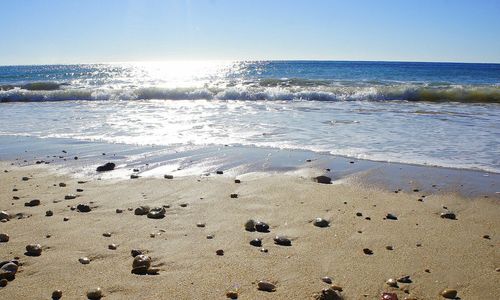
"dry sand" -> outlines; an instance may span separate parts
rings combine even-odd
[[[454,195],[427,195],[420,203],[421,193],[398,193],[346,183],[325,185],[297,175],[274,174],[241,177],[241,184],[236,184],[232,178],[221,175],[167,179],[142,178],[131,180],[92,180],[79,185],[77,179],[59,175],[44,166],[16,167],[4,162],[0,174],[0,209],[13,214],[22,213],[27,217],[0,224],[0,233],[10,234],[10,242],[0,244],[0,260],[9,260],[19,256],[21,265],[15,279],[0,289],[0,299],[50,299],[53,289],[63,290],[63,299],[85,299],[86,291],[98,286],[102,288],[106,299],[225,299],[227,290],[238,290],[239,299],[307,299],[329,285],[320,280],[325,276],[331,276],[334,284],[343,287],[343,299],[379,299],[382,292],[395,292],[400,299],[443,299],[437,294],[444,288],[457,289],[460,299],[500,299],[500,259],[498,237],[500,225],[500,207],[497,199],[464,199]],[[132,257],[130,252],[133,248],[146,250],[160,270],[159,275],[136,275],[131,273]],[[170,205],[164,219],[150,219],[127,210],[140,205],[158,206]],[[242,225],[249,219],[262,220],[270,225],[270,233],[247,232]],[[397,278],[409,274],[413,282],[393,288],[384,284],[388,278]],[[38,243],[44,247],[40,257],[24,256],[26,244]],[[276,283],[276,292],[257,291],[257,282],[263,279]],[[284,234],[292,239],[292,247],[274,245],[273,238],[276,234]],[[330,219],[331,227],[317,228],[310,222],[316,217]],[[69,209],[80,203],[91,203],[92,211],[84,214]],[[444,205],[457,214],[457,220],[441,219]],[[266,253],[248,244],[250,240],[261,236]],[[24,203],[32,199],[41,199],[41,206],[25,208]],[[78,259],[84,255],[92,259],[89,265],[80,264]],[[386,213],[393,213],[399,220],[384,220]],[[64,196],[71,193],[79,196],[75,200],[64,200]],[[117,251],[107,249],[112,242],[118,245]],[[372,249],[373,255],[363,254],[363,248]],[[224,256],[216,256],[216,249],[224,249]],[[46,210],[53,210],[54,216],[45,217]],[[207,223],[205,228],[196,227],[197,222]],[[112,232],[112,237],[103,237],[103,232]],[[120,214],[114,212],[118,207],[125,210]],[[59,182],[67,183],[67,187],[58,187]],[[230,198],[231,193],[237,193],[239,198]],[[23,176],[31,177],[28,181],[22,181]],[[390,244],[395,250],[386,250]]]

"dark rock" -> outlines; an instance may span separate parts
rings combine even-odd
[[[233,193],[233,194],[230,195],[231,198],[238,198],[238,194]]]
[[[114,170],[114,169],[116,165],[113,163],[109,162],[105,164],[97,167],[96,170],[98,172],[102,172]]]
[[[260,238],[256,238],[250,241],[250,245],[257,247],[261,247],[262,245],[262,240]]]
[[[275,244],[283,246],[291,246],[292,244],[291,240],[283,236],[278,235],[273,239],[275,243]]]
[[[253,232],[254,230],[255,232],[255,221],[251,219],[249,219],[244,225],[245,230]]]
[[[331,178],[327,176],[321,175],[322,176],[318,176],[313,179],[318,183],[325,184],[331,184]]]
[[[37,206],[41,204],[39,203],[41,203],[39,199],[32,199],[34,200],[30,200],[29,202],[24,203],[24,206],[31,207]]]
[[[89,205],[85,204],[78,204],[77,207],[76,207],[78,211],[84,213],[89,212],[91,211],[91,207]]]
[[[221,256],[225,255],[224,254],[224,250],[220,249],[216,250],[216,255]]]
[[[49,217],[52,216],[53,216],[53,211],[49,210],[47,210],[45,214],[45,216]]]
[[[51,297],[52,295],[52,299],[56,300],[62,298],[63,293],[62,292],[61,290],[55,290],[54,292],[53,290]]]
[[[5,211],[0,211],[0,220],[10,220],[10,214]]]
[[[364,254],[368,255],[372,255],[373,253],[373,251],[372,250],[368,248],[364,248],[363,251]]]
[[[141,206],[135,209],[134,212],[135,215],[147,215],[149,213],[150,209],[150,208],[151,207],[143,205],[145,206]]]
[[[455,213],[451,212],[444,212],[440,214],[440,217],[445,219],[449,219],[456,220],[456,216]]]
[[[67,200],[71,200],[76,198],[77,196],[73,194],[69,194],[65,195],[64,199]]]
[[[388,213],[386,216],[386,219],[391,220],[398,220],[397,216],[393,215],[395,214]]]
[[[175,177],[172,175],[164,175],[164,178],[167,179],[172,179]]]
[[[4,243],[9,241],[10,238],[8,234],[4,233],[0,233],[0,243]]]
[[[40,256],[42,252],[42,248],[41,248],[40,244],[30,244],[26,246],[26,255],[31,256]]]
[[[160,219],[165,217],[166,209],[162,207],[154,207],[148,212],[147,217],[153,219]]]
[[[276,286],[273,283],[265,281],[259,281],[257,286],[258,290],[269,292],[274,292],[276,290]]]
[[[263,222],[259,222],[261,221],[255,223],[255,230],[259,232],[269,232],[269,225]]]
[[[222,175],[223,173],[223,171],[219,170],[215,172],[217,173],[215,174]]]
[[[401,283],[405,283],[407,284],[412,283],[412,281],[409,275],[405,275],[407,276],[403,276],[396,280]]]
[[[235,179],[234,182],[235,183],[239,184],[240,183],[242,182],[238,179]]]
[[[329,225],[329,221],[326,220],[322,218],[317,218],[313,221],[313,225],[317,227],[322,227],[320,228],[328,227]]]
[[[134,257],[138,256],[139,255],[143,254],[143,251],[138,249],[132,249],[131,252],[131,256]]]
[[[130,177],[130,179],[138,179],[140,176],[136,174],[131,174]]]
[[[456,290],[452,289],[444,289],[444,290],[440,292],[440,295],[445,298],[450,299],[455,299],[457,296],[458,292]]]

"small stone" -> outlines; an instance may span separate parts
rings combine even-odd
[[[88,299],[93,300],[97,300],[102,298],[103,296],[102,288],[98,287],[97,288],[90,290],[86,293]]]
[[[23,181],[27,181],[31,178],[25,176],[23,177],[22,178]]]
[[[385,247],[387,250],[393,250],[393,246],[389,245]]]
[[[217,173],[215,174],[222,175],[223,173],[223,171],[219,170],[215,172]]]
[[[245,230],[253,232],[254,230],[255,232],[255,221],[251,219],[249,219],[244,225]]]
[[[451,289],[445,289],[440,292],[440,294],[441,296],[448,299],[455,299],[457,296],[457,290]]]
[[[132,249],[131,252],[131,256],[134,257],[139,256],[137,255],[142,255],[143,253],[143,251],[138,249]]]
[[[0,279],[8,279],[14,277],[18,270],[18,262],[16,261],[3,261],[5,262],[1,262],[0,273]]]
[[[199,222],[195,225],[200,228],[204,228],[206,226],[205,223],[203,223]]]
[[[37,206],[41,204],[39,203],[41,203],[39,199],[32,199],[34,200],[30,200],[29,202],[24,203],[24,206],[31,207]]]
[[[78,188],[77,187],[76,192],[83,192],[84,190],[80,188]]]
[[[117,213],[123,213],[123,209],[120,209],[118,208],[114,211]]]
[[[330,226],[329,225],[329,221],[326,220],[322,218],[316,218],[313,222],[313,224],[314,226],[322,228]]]
[[[8,280],[6,279],[1,279],[0,282],[0,287],[2,287],[2,288],[7,286],[8,284]]]
[[[373,251],[372,250],[368,248],[364,248],[363,251],[364,254],[368,255],[372,255],[373,253]]]
[[[363,214],[361,212],[357,212],[356,215],[356,216],[361,217]]]
[[[63,221],[69,221],[69,218],[67,217],[65,217],[64,216]]]
[[[332,279],[330,277],[324,276],[326,277],[322,277],[321,279],[324,283],[331,284],[332,284]]]
[[[180,205],[180,206],[185,208],[186,207],[189,205],[187,203],[183,203],[181,204]]]
[[[79,262],[82,264],[87,265],[85,264],[90,264],[90,259],[86,257],[81,257],[80,259],[79,257]]]
[[[387,293],[383,292],[381,296],[381,300],[398,300],[397,294],[393,293]]]
[[[6,221],[10,220],[10,214],[5,211],[0,211],[0,220],[8,220]]]
[[[109,246],[108,244],[108,249],[112,250],[116,250],[118,246],[115,244],[110,244]]]
[[[235,183],[239,184],[240,182],[241,184],[241,180],[239,179],[235,179],[234,182]]]
[[[238,292],[236,291],[230,291],[226,292],[226,297],[230,299],[237,299],[238,297]]]
[[[40,244],[30,244],[26,246],[26,255],[31,256],[40,256],[42,252],[42,249]]]
[[[391,278],[387,280],[386,283],[388,286],[397,288],[398,286],[397,280],[393,278]]]
[[[155,207],[151,209],[147,215],[148,218],[155,219],[160,219],[165,217],[166,212],[165,208],[161,207]]]
[[[62,291],[60,290],[54,290],[52,293],[51,297],[53,298],[51,299],[58,299],[62,298]]]
[[[66,183],[62,182],[60,182],[59,185],[59,187],[66,187]]]
[[[135,255],[132,265],[132,273],[137,274],[146,274],[151,265],[151,258],[146,255],[140,254],[136,256]]]
[[[440,217],[446,219],[450,219],[455,220],[456,218],[456,217],[455,213],[451,212],[444,212],[440,214]]]
[[[262,281],[259,281],[257,286],[258,290],[269,292],[274,292],[276,289],[276,287],[273,283],[265,281],[260,280]]]
[[[267,253],[268,251],[269,250],[265,248],[261,248],[260,251],[260,252]]]
[[[209,239],[213,239],[214,237],[214,235],[210,234],[211,235],[207,235],[206,238]]]
[[[230,198],[238,198],[238,194],[233,193],[233,194],[230,195]]]
[[[131,174],[130,177],[132,179],[138,179],[140,176],[136,174]]]
[[[256,238],[250,241],[250,245],[257,247],[261,247],[262,245],[262,240],[260,238]]]
[[[74,194],[69,194],[65,195],[64,199],[67,200],[71,200],[76,198],[77,196]]]
[[[216,251],[216,255],[220,256],[224,255],[224,250],[220,249],[219,249],[217,250]]]
[[[97,167],[96,170],[98,172],[102,172],[114,170],[114,169],[116,165],[113,163],[108,162],[108,163],[105,164]]]
[[[111,237],[112,234],[110,232],[106,232],[102,234],[104,237]]]
[[[45,214],[45,216],[49,217],[52,216],[53,216],[53,211],[49,210],[47,210]]]
[[[331,178],[327,176],[321,175],[323,176],[318,176],[313,179],[318,183],[323,184],[331,184]]]
[[[139,207],[134,210],[134,214],[137,215],[147,215],[149,213],[150,209],[150,207],[148,206],[141,206]]]
[[[398,220],[397,216],[393,215],[395,214],[388,213],[386,216],[386,219],[391,220]]]
[[[269,232],[269,225],[263,222],[259,222],[261,221],[255,223],[255,230],[259,232]]]
[[[283,246],[291,246],[292,244],[291,240],[289,239],[284,236],[277,235],[273,240],[274,240],[275,244]]]
[[[3,243],[8,242],[10,238],[10,236],[8,234],[4,233],[0,233],[0,242]]]
[[[488,235],[483,235],[484,240],[485,239],[489,239],[488,240],[492,238]]]
[[[164,175],[164,178],[167,179],[172,179],[175,177],[172,175]]]
[[[398,282],[403,283],[408,283],[406,284],[412,283],[411,277],[408,275],[404,275],[406,276],[403,276],[397,279]]]
[[[76,208],[77,208],[78,211],[83,213],[90,212],[91,210],[90,206],[86,204],[78,204]]]

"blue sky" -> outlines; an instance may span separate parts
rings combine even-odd
[[[24,64],[167,60],[298,59],[351,60],[451,61],[476,62],[500,62],[500,0],[301,0],[65,0],[12,0],[1,2],[0,27],[0,65]]]

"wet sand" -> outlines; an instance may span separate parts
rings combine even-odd
[[[172,179],[154,178],[96,180],[90,177],[86,183],[76,183],[81,179],[59,174],[44,166],[12,166],[6,161],[0,165],[0,209],[14,215],[20,213],[25,217],[0,224],[0,233],[7,233],[11,240],[0,244],[0,260],[10,260],[18,257],[21,265],[15,279],[0,289],[0,299],[49,299],[53,290],[63,290],[63,299],[85,299],[87,290],[100,286],[106,299],[224,299],[228,290],[238,291],[239,299],[308,299],[330,285],[322,282],[321,277],[330,276],[335,285],[342,287],[343,299],[379,299],[382,292],[396,293],[400,299],[443,299],[438,293],[445,288],[457,289],[460,299],[497,299],[500,294],[500,256],[498,235],[500,226],[500,207],[497,198],[464,198],[452,192],[436,194],[417,192],[398,192],[347,181],[321,185],[310,179],[314,175],[303,172],[241,175],[239,185],[230,174],[180,177]],[[159,275],[137,275],[131,273],[132,263],[131,249],[143,249],[153,260],[153,266],[159,268]],[[167,206],[165,219],[154,219],[136,215],[127,208],[134,209],[141,205]],[[260,220],[270,224],[270,233],[247,232],[243,225],[248,219]],[[38,242],[44,248],[40,257],[25,256],[25,245]],[[260,279],[275,283],[275,292],[258,291],[256,284]],[[293,241],[291,247],[274,245],[273,238],[276,234],[285,235]],[[412,283],[399,283],[397,289],[384,283],[390,278],[399,278],[409,274]],[[318,217],[330,220],[330,227],[316,228],[311,222]],[[87,203],[93,208],[87,213],[72,211],[71,206]],[[267,253],[249,244],[250,239],[260,237]],[[456,220],[444,219],[439,216],[448,209],[456,214]],[[41,205],[27,208],[24,203],[39,198]],[[84,256],[90,258],[90,264],[84,265],[77,260]],[[396,221],[384,219],[389,212],[398,217]],[[64,200],[66,194],[78,195],[74,200]],[[363,248],[372,249],[373,255],[365,255]],[[118,245],[116,250],[107,249],[111,243]],[[224,250],[224,256],[215,255],[218,249]],[[53,216],[44,216],[47,210],[53,210]],[[115,213],[117,208],[123,209],[124,213]],[[198,222],[205,223],[205,227],[197,227]],[[102,236],[109,231],[112,237]]]

